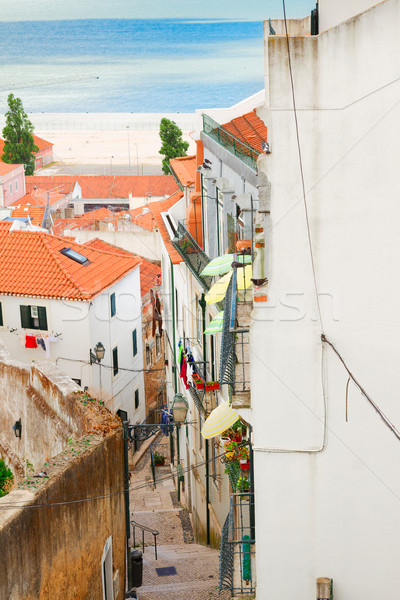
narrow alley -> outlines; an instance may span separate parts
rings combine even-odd
[[[231,596],[226,592],[218,593],[219,551],[194,543],[194,539],[190,515],[178,502],[168,458],[164,466],[155,467],[156,483],[154,487],[151,466],[150,450],[147,450],[132,473],[130,498],[131,520],[159,532],[157,539],[157,559],[156,561],[153,534],[145,531],[144,538],[145,545],[143,557],[143,585],[136,590],[138,600],[210,600],[214,599],[227,600]],[[153,447],[164,454],[168,455],[168,440],[163,436],[159,436]],[[142,551],[142,531],[136,527],[136,547]]]

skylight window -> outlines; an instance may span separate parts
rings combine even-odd
[[[91,263],[90,262],[87,257],[77,252],[70,248],[64,248],[59,252],[61,253],[69,258],[82,265],[86,265]]]

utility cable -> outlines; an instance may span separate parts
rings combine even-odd
[[[329,341],[323,333],[321,337],[322,342],[329,345],[337,356],[347,372],[349,377],[358,388],[362,394],[368,401],[378,414],[384,423],[392,432],[400,442],[400,433],[398,430],[373,400],[370,396],[357,380],[352,373],[341,355],[334,345],[334,344]],[[346,392],[346,401],[347,401],[348,385],[347,381]],[[347,416],[347,409],[346,411],[346,418]],[[346,410],[347,408],[347,403],[346,404]]]
[[[292,97],[296,134],[299,162],[300,173],[302,185],[302,192],[305,214],[311,262],[316,299],[318,311],[322,332],[324,331],[321,309],[319,299],[318,288],[316,274],[314,257],[313,253],[311,236],[306,194],[304,176],[300,139],[295,94],[292,68],[289,38],[287,23],[285,0],[282,0],[283,5],[283,9],[288,61]]]

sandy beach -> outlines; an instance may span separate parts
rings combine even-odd
[[[41,170],[41,175],[53,174],[58,165],[106,165],[108,172],[113,169],[116,175],[118,166],[130,166],[133,174],[146,173],[146,166],[161,167],[162,156],[158,153],[161,146],[159,135],[159,126],[161,118],[165,117],[176,122],[182,130],[184,139],[190,143],[188,154],[195,152],[195,142],[188,136],[196,127],[196,117],[194,113],[151,114],[147,113],[66,113],[62,114],[44,113],[29,113],[28,117],[35,127],[35,134],[53,143],[54,158],[56,166]],[[0,115],[0,128],[4,128],[4,116]]]

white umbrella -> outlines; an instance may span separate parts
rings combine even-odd
[[[239,414],[235,411],[223,400],[220,405],[212,411],[206,420],[201,431],[201,435],[206,439],[209,439],[224,432],[239,419]]]

